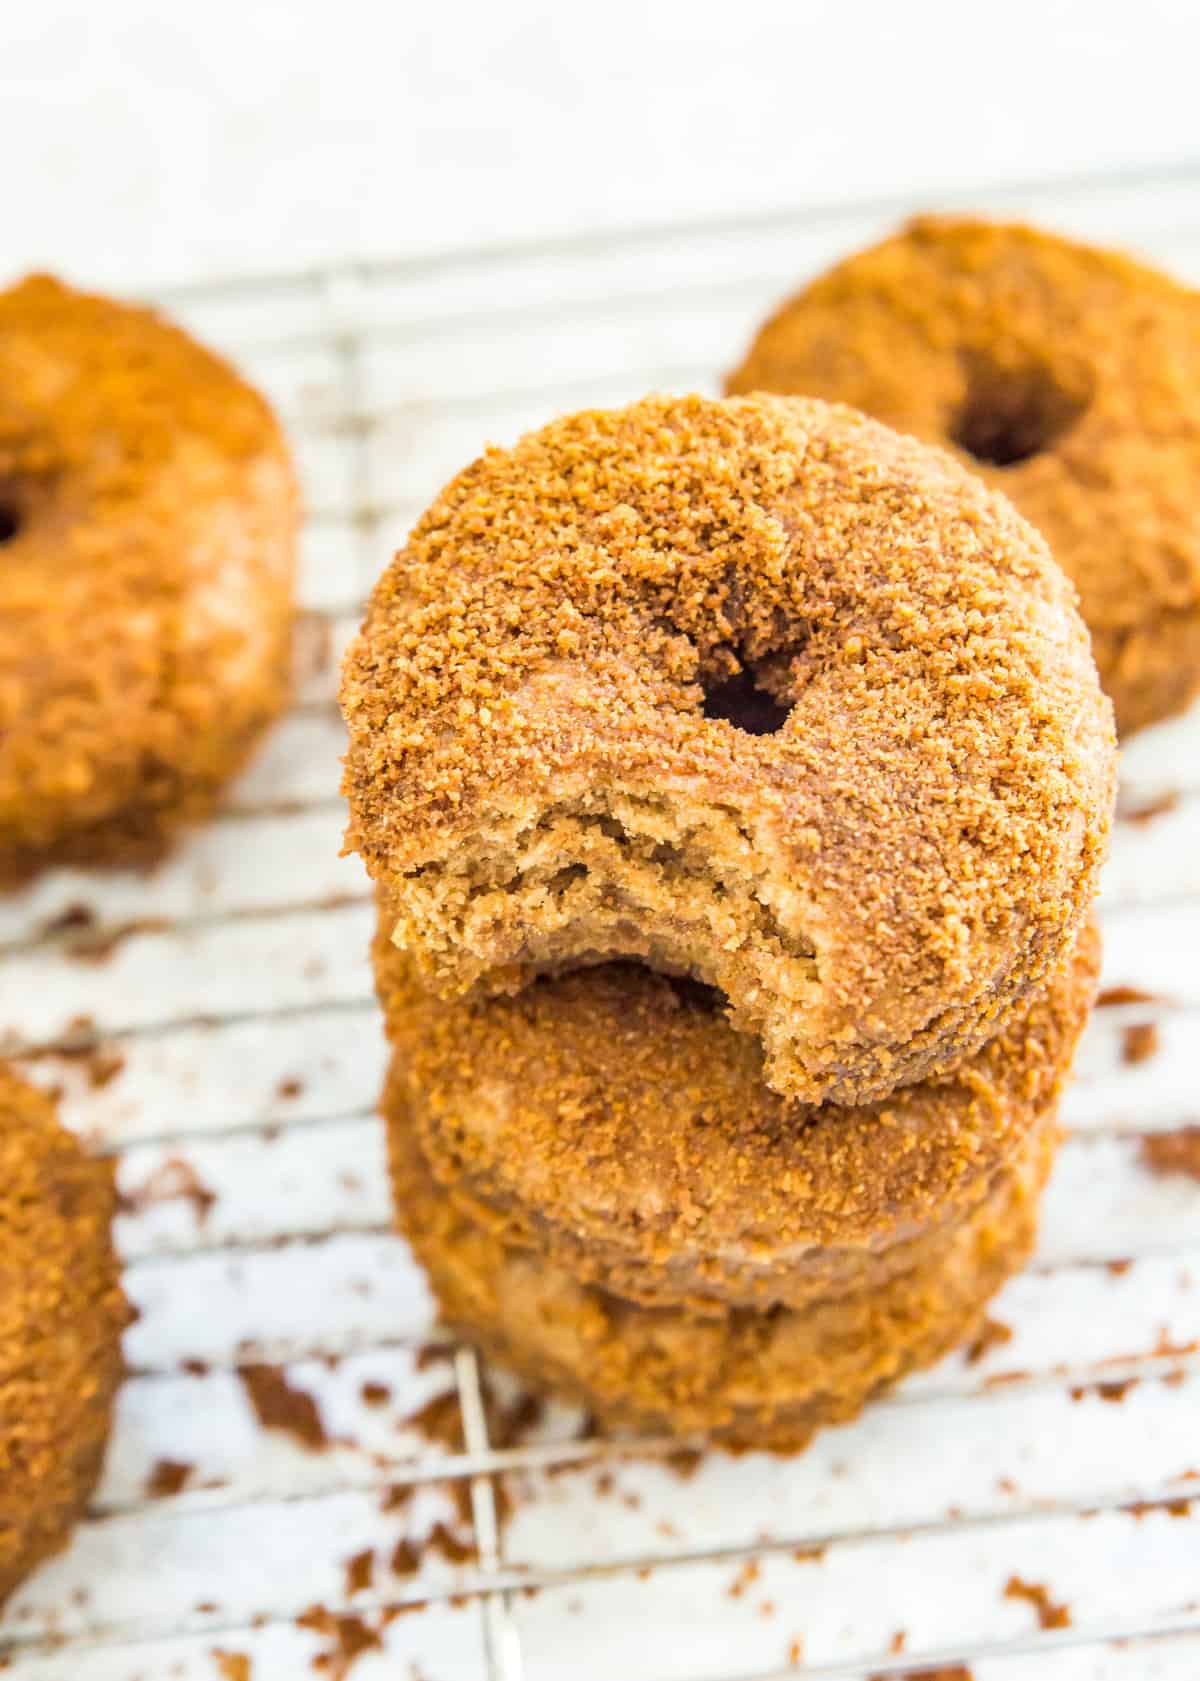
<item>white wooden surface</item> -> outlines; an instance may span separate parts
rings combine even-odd
[[[0,268],[51,264],[80,280],[124,287],[421,251],[747,209],[822,203],[918,186],[926,191],[1174,159],[1200,150],[1194,87],[1200,13],[1185,0],[1011,0],[992,10],[951,0],[802,0],[739,0],[607,0],[602,8],[543,0],[440,0],[439,5],[380,5],[377,0],[207,0],[203,6],[162,5],[159,0],[45,0],[5,7],[0,58],[0,152],[6,159]]]
[[[353,1676],[484,1677],[501,1677],[706,1681],[788,1674],[799,1649],[811,1675],[866,1677],[970,1653],[975,1681],[1180,1681],[1200,1674],[1200,1510],[1128,1505],[1187,1495],[1200,1464],[1200,1184],[1145,1171],[1142,1138],[1196,1120],[1200,1033],[1200,720],[1188,719],[1139,739],[1125,756],[1122,819],[1105,885],[1106,981],[1153,997],[1098,1011],[1084,1046],[1038,1260],[995,1306],[1013,1336],[973,1366],[957,1356],[794,1462],[708,1457],[686,1480],[652,1453],[634,1463],[575,1435],[580,1420],[556,1409],[520,1448],[493,1453],[474,1422],[465,1453],[432,1448],[406,1420],[458,1377],[472,1399],[473,1369],[419,1356],[438,1336],[421,1276],[387,1226],[381,1131],[372,1111],[384,1059],[365,960],[370,914],[358,865],[337,857],[335,660],[365,589],[414,509],[481,444],[580,403],[714,384],[767,304],[803,273],[892,219],[879,206],[624,240],[606,239],[174,296],[175,307],[265,384],[290,419],[310,500],[301,697],[218,818],[148,881],[59,875],[0,905],[0,1025],[39,1079],[63,1086],[66,1118],[118,1161],[129,1204],[118,1232],[140,1318],[127,1337],[131,1367],[105,1483],[71,1550],[25,1586],[4,1616],[0,1642],[19,1681],[132,1681],[141,1676],[219,1677],[215,1651],[251,1657],[253,1681],[293,1681],[330,1643],[294,1619],[313,1604],[360,1613],[384,1645],[358,1659]],[[1190,176],[995,200],[1140,249],[1200,280],[1200,182]],[[515,1501],[496,1556],[456,1562],[428,1545],[411,1575],[386,1568],[400,1540],[425,1541],[439,1520],[465,1535],[453,1488],[489,1471]],[[317,1453],[257,1422],[238,1368],[266,1358],[315,1399],[333,1446]],[[1032,1607],[1003,1593],[1016,1574],[1070,1607],[1070,1626],[1041,1632]],[[88,1032],[123,1061],[114,1078],[93,1085],[88,1058],[45,1053]],[[1135,1066],[1122,1059],[1125,1028],[1146,1020],[1160,1029],[1158,1054]],[[151,1499],[146,1488],[162,1460],[191,1467],[179,1493]],[[347,1594],[346,1560],[370,1547],[378,1556],[371,1588]],[[190,1172],[213,1200],[166,1194]],[[1135,814],[1169,792],[1179,804],[1146,823]],[[474,1486],[485,1543],[489,1480]],[[387,1385],[386,1405],[369,1405],[363,1383]],[[387,1606],[428,1603],[382,1626]],[[414,1487],[407,1504],[385,1498],[398,1482]]]

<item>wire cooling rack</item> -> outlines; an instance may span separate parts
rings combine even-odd
[[[1200,1673],[1200,1306],[1200,1093],[1200,720],[1144,735],[1125,754],[1119,830],[1105,885],[1106,1000],[1087,1035],[1037,1261],[996,1303],[991,1336],[791,1461],[678,1454],[599,1440],[565,1408],[539,1414],[438,1333],[420,1274],[389,1228],[380,1127],[372,1112],[384,1059],[365,957],[372,915],[357,862],[339,858],[337,659],[371,581],[427,497],[487,439],[503,441],[556,412],[662,390],[713,389],[768,306],[801,278],[916,206],[889,202],[190,288],[163,301],[265,385],[291,426],[307,493],[299,697],[219,816],[149,880],[57,875],[0,904],[0,1023],[37,1078],[62,1088],[68,1120],[119,1161],[128,1288],[139,1310],[109,1466],[93,1510],[68,1552],[23,1587],[0,1622],[0,1657],[20,1681],[280,1681],[306,1675],[507,1681],[756,1681],[942,1673],[985,1681],[1129,1681]],[[978,193],[970,202],[1133,248],[1200,281],[1200,165],[1168,173]]]

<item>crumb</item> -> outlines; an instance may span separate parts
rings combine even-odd
[[[1142,1138],[1139,1149],[1139,1160],[1144,1167],[1157,1176],[1181,1176],[1200,1182],[1200,1125],[1193,1124],[1174,1131],[1150,1134]]]
[[[462,1452],[465,1447],[460,1410],[456,1391],[450,1390],[436,1395],[403,1420],[403,1427],[414,1430],[432,1445],[439,1445],[453,1452]]]
[[[351,1597],[356,1593],[369,1590],[373,1586],[374,1563],[374,1552],[369,1548],[352,1555],[345,1563],[346,1596]]]
[[[409,1538],[405,1537],[397,1543],[390,1557],[389,1567],[393,1575],[404,1577],[412,1576],[419,1572],[421,1565],[421,1553]]]
[[[761,1573],[761,1567],[758,1561],[753,1559],[744,1562],[733,1582],[727,1591],[729,1598],[736,1599],[742,1597],[748,1588],[757,1581]]]
[[[893,1674],[889,1677],[875,1676],[870,1681],[973,1681],[973,1671],[965,1665],[955,1664],[951,1665],[905,1671],[900,1675]]]
[[[434,1524],[424,1543],[424,1550],[437,1552],[446,1562],[453,1564],[462,1564],[474,1561],[477,1555],[474,1543],[470,1541],[463,1541],[452,1533],[445,1523],[440,1520]]]
[[[803,1658],[803,1637],[796,1636],[790,1641],[787,1655],[790,1667],[799,1667]]]
[[[336,1615],[321,1606],[314,1606],[296,1618],[296,1626],[314,1631],[331,1641],[329,1649],[315,1657],[311,1667],[317,1672],[328,1676],[330,1681],[344,1681],[357,1659],[367,1652],[382,1649],[380,1634],[365,1622],[362,1617],[353,1615]]]
[[[1143,1500],[1133,1501],[1119,1509],[1139,1520],[1149,1512],[1163,1512],[1174,1518],[1185,1518],[1191,1515],[1192,1499],[1188,1497],[1174,1497],[1163,1500],[1151,1501]]]
[[[1123,1030],[1121,1051],[1122,1061],[1128,1065],[1138,1065],[1151,1059],[1159,1050],[1159,1035],[1157,1026],[1152,1022],[1140,1022],[1128,1025]]]
[[[1178,790],[1167,790],[1137,806],[1120,808],[1118,815],[1121,820],[1137,826],[1147,825],[1157,817],[1168,814],[1176,810],[1181,802],[1181,796]]]
[[[1130,1269],[1133,1263],[1130,1257],[1109,1260],[1106,1264],[1106,1269],[1111,1276],[1116,1277],[1125,1275]]]
[[[129,938],[143,934],[169,932],[171,924],[165,917],[134,918],[108,929],[92,927],[66,946],[66,955],[76,961],[100,966],[109,962],[119,947]]]
[[[300,1096],[304,1089],[303,1081],[295,1076],[289,1076],[280,1080],[276,1088],[276,1096],[281,1100],[292,1100]]]
[[[1064,1628],[1071,1626],[1071,1616],[1068,1606],[1053,1601],[1045,1584],[1028,1582],[1014,1574],[1007,1581],[1003,1595],[1009,1599],[1024,1600],[1036,1610],[1039,1627],[1044,1630]]]
[[[966,1360],[969,1365],[974,1365],[984,1358],[993,1347],[1000,1346],[1012,1340],[1013,1332],[1009,1326],[995,1318],[985,1317],[979,1331],[966,1350]]]
[[[279,1366],[251,1363],[240,1367],[239,1374],[259,1423],[266,1429],[275,1430],[288,1434],[310,1451],[322,1451],[330,1445],[316,1402],[312,1396],[291,1386]]]
[[[363,1382],[360,1388],[360,1394],[363,1404],[373,1409],[377,1409],[387,1405],[391,1398],[392,1392],[390,1386],[385,1383],[373,1380],[368,1380]]]
[[[181,1157],[171,1156],[164,1160],[143,1185],[132,1191],[119,1193],[118,1208],[121,1213],[138,1214],[153,1206],[173,1200],[189,1201],[192,1205],[198,1225],[204,1225],[218,1197],[200,1178],[194,1167]]]
[[[192,1463],[163,1458],[156,1461],[146,1481],[145,1490],[147,1497],[156,1499],[176,1495],[185,1487],[195,1467]]]
[[[126,1065],[126,1059],[123,1053],[114,1049],[103,1049],[99,1047],[85,1059],[86,1075],[90,1089],[97,1090],[106,1088],[123,1072]]]
[[[1155,995],[1133,986],[1118,985],[1100,990],[1096,1000],[1097,1007],[1114,1007],[1139,1003],[1154,1003],[1158,1001]]]
[[[251,1659],[245,1654],[225,1651],[214,1647],[211,1653],[223,1681],[251,1681],[252,1673]]]

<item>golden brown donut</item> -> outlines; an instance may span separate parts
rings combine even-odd
[[[1200,525],[1195,516],[1196,485],[1200,482],[1200,295],[1127,258],[1023,227],[965,218],[925,216],[882,244],[849,258],[787,302],[764,326],[727,388],[806,394],[850,403],[900,430],[952,449],[988,482],[1006,492],[1040,531],[1078,588],[1101,676],[1123,735],[1184,708],[1200,686]]]
[[[440,994],[516,989],[539,972],[626,956],[695,977],[724,993],[735,1026],[762,1038],[765,1078],[779,1091],[811,1101],[867,1102],[970,1056],[1059,961],[1083,919],[1104,853],[1113,795],[1114,733],[1070,588],[1032,527],[950,459],[845,410],[806,400],[688,398],[573,415],[475,462],[437,498],[380,582],[344,670],[349,837],[397,913],[395,935]]]
[[[284,439],[268,404],[224,362],[151,312],[82,294],[40,275],[0,294],[0,886],[51,863],[141,865],[155,858],[178,826],[203,814],[283,703],[288,689],[297,498]]]
[[[412,961],[384,937],[375,942],[376,977],[407,1113],[430,1174],[467,1219],[490,1228],[509,1247],[535,1250],[558,1268],[644,1305],[686,1306],[694,1313],[722,1313],[730,1306],[796,1306],[899,1274],[986,1197],[998,1171],[1053,1112],[1095,989],[1099,966],[1099,935],[1090,924],[1066,963],[995,1039],[959,1067],[863,1107],[808,1106],[781,1098],[764,1086],[758,1042],[731,1030],[708,996],[635,965],[611,964],[540,980],[512,998],[474,997],[446,1004],[424,992]]]
[[[913,1370],[931,1364],[974,1332],[988,1300],[1026,1260],[1036,1235],[1037,1199],[1053,1161],[1054,1128],[1037,1127],[973,1211],[909,1271],[878,1285],[812,1304],[805,1310],[732,1310],[723,1318],[696,1318],[677,1308],[644,1309],[575,1279],[569,1272],[524,1249],[509,1248],[492,1231],[471,1221],[433,1180],[407,1115],[404,1083],[391,1083],[384,1101],[397,1221],[426,1269],[446,1319],[482,1348],[537,1388],[561,1392],[587,1406],[607,1425],[680,1435],[704,1432],[731,1446],[793,1452],[805,1446],[819,1427],[853,1419],[867,1402]]]
[[[119,1283],[110,1230],[115,1198],[110,1166],[88,1157],[56,1118],[50,1100],[0,1064],[0,1604],[31,1569],[63,1545],[94,1489],[109,1433],[114,1395],[122,1374],[120,1336],[130,1316]]]

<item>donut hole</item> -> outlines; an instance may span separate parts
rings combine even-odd
[[[0,496],[0,546],[16,538],[21,529],[22,521],[20,513],[14,503]]]
[[[953,442],[979,463],[1000,468],[1016,465],[1048,450],[1069,430],[1086,408],[1086,400],[1066,387],[1046,364],[1004,365],[985,355],[973,354],[964,358],[965,394],[950,434]]]
[[[667,974],[660,977],[670,989],[682,1007],[691,1011],[714,1016],[725,1016],[728,1001],[719,989],[688,975]]]
[[[776,733],[788,719],[790,709],[757,683],[750,668],[742,667],[736,675],[705,689],[702,709],[705,717],[724,721],[748,734],[760,736]]]

